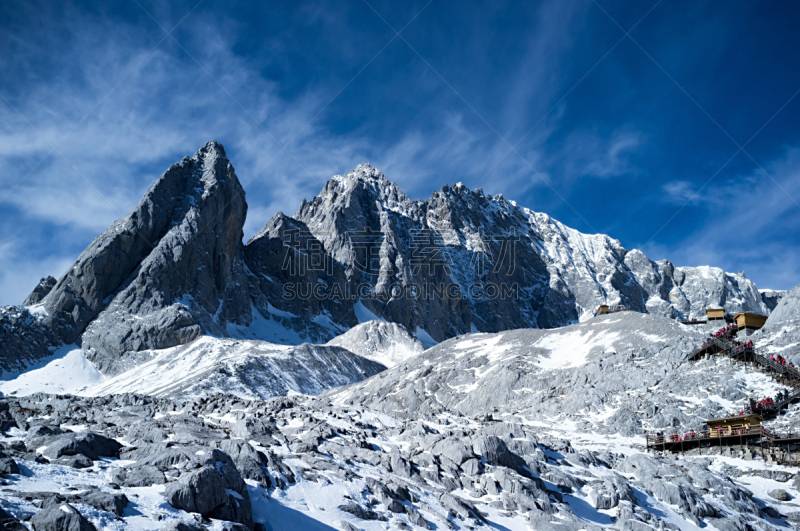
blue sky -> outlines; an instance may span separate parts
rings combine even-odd
[[[794,2],[558,0],[531,2],[377,1],[225,4],[214,0],[169,3],[132,0],[118,3],[5,2],[0,33],[0,304],[20,303],[42,275],[60,275],[92,239],[137,202],[150,184],[169,166],[213,138],[223,143],[247,192],[249,211],[244,238],[249,238],[279,209],[293,214],[302,198],[313,198],[327,179],[369,160],[414,198],[426,198],[444,183],[459,182],[505,196],[582,231],[607,233],[655,260],[667,258],[679,265],[712,265],[746,273],[760,288],[789,289],[800,282],[800,54],[800,7]]]

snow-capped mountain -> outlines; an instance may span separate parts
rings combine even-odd
[[[266,237],[277,250],[278,227],[289,227],[308,238],[295,247],[323,249],[331,263],[329,276],[315,272],[297,282],[309,285],[325,284],[324,294],[342,281],[369,288],[358,301],[376,315],[412,330],[425,329],[437,342],[469,331],[493,332],[522,327],[547,328],[569,324],[593,316],[600,304],[622,304],[635,310],[678,319],[704,317],[708,307],[724,307],[731,312],[747,311],[768,314],[781,292],[760,293],[743,273],[731,274],[714,267],[677,267],[668,261],[653,262],[640,251],[624,249],[619,241],[605,235],[586,235],[569,228],[545,214],[534,212],[498,195],[493,197],[460,185],[444,186],[426,201],[411,201],[395,183],[389,181],[379,170],[364,164],[351,173],[331,179],[316,198],[302,204],[293,219],[280,214],[247,245],[266,245]],[[351,304],[330,305],[324,308],[338,322],[352,322]],[[258,277],[259,266],[247,262]],[[443,294],[434,293],[435,288],[444,286]]]
[[[203,335],[295,343],[324,342],[365,321],[377,318],[403,326],[428,345],[465,333],[562,326],[590,318],[600,304],[623,304],[637,311],[674,318],[699,317],[710,305],[765,314],[778,302],[780,292],[760,293],[748,278],[710,267],[676,267],[667,261],[653,262],[638,250],[628,251],[610,236],[582,234],[545,215],[459,184],[443,187],[426,201],[411,200],[378,170],[364,164],[349,174],[333,177],[313,200],[303,202],[294,217],[278,214],[244,246],[241,233],[247,210],[244,192],[221,144],[213,141],[168,169],[152,186],[139,204],[93,241],[59,280],[43,279],[22,306],[0,309],[0,369],[15,372],[51,355],[52,349],[77,342],[101,373],[117,375],[148,358],[137,353],[185,345]]]
[[[263,365],[264,353],[283,345],[328,341],[360,356],[352,368],[342,369],[334,350],[314,349],[336,368],[330,384],[351,383],[366,376],[366,358],[391,366],[430,345],[458,334],[528,328],[550,328],[588,319],[600,303],[622,303],[637,311],[675,318],[698,317],[710,306],[767,313],[780,300],[781,292],[759,292],[750,280],[712,267],[682,268],[665,261],[653,262],[638,250],[629,251],[606,235],[585,235],[506,199],[466,189],[463,185],[444,186],[426,201],[412,201],[378,170],[365,164],[349,174],[332,178],[317,197],[302,204],[293,218],[279,213],[245,245],[241,241],[247,206],[239,181],[220,143],[210,141],[192,157],[185,158],[162,175],[132,211],[95,239],[60,279],[44,278],[22,305],[0,310],[0,365],[8,377],[42,364],[73,343],[78,343],[84,356],[106,378],[122,377],[114,391],[152,392],[158,388],[124,384],[132,368],[144,365],[155,373],[168,367],[191,374],[234,374],[249,362]],[[266,390],[249,396],[312,391],[308,386],[283,387],[260,382]],[[169,389],[201,388],[179,378]],[[488,288],[507,290],[509,296],[489,297]],[[201,351],[208,365],[192,365]],[[202,336],[232,340],[208,339],[206,343],[191,343]],[[293,375],[278,370],[280,381]]]
[[[459,185],[445,186],[426,201],[414,201],[368,164],[332,180],[291,218],[279,213],[246,245],[242,243],[245,196],[221,145],[211,142],[164,173],[135,208],[96,239],[61,279],[44,278],[22,305],[0,309],[0,528],[15,530],[291,531],[447,529],[572,530],[777,530],[799,523],[800,476],[793,467],[775,464],[759,445],[703,448],[677,455],[646,454],[644,432],[698,429],[707,418],[737,414],[749,397],[770,397],[784,388],[772,374],[722,356],[688,361],[688,353],[708,338],[711,326],[680,324],[712,306],[770,314],[765,327],[753,336],[758,348],[800,365],[800,285],[787,294],[758,289],[745,276],[710,267],[677,267],[666,261],[654,262],[605,235],[584,235],[542,214]],[[791,431],[800,416],[796,403],[764,427]],[[620,303],[634,310],[595,317],[601,303]],[[490,286],[518,289],[515,297],[486,296]]]

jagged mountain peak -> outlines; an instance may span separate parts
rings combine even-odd
[[[208,155],[216,155],[221,156],[227,158],[227,156],[223,145],[218,141],[213,139],[208,142],[196,152],[193,158],[197,158],[202,157]]]
[[[635,310],[676,318],[703,317],[708,305],[725,305],[732,311],[769,312],[751,280],[713,268],[677,268],[669,261],[652,262],[641,250],[627,250],[620,241],[602,233],[585,234],[567,226],[547,214],[526,208],[498,194],[487,194],[481,189],[471,190],[462,183],[447,184],[432,193],[427,201],[413,201],[378,169],[364,164],[346,175],[333,177],[312,201],[303,202],[292,221],[303,225],[346,273],[349,282],[366,282],[378,297],[362,302],[373,314],[397,321],[413,330],[422,327],[438,340],[470,330],[495,331],[522,326],[539,327],[560,326],[591,317],[601,304],[623,304]],[[457,286],[451,297],[445,296],[441,301],[403,300],[387,296],[393,286],[409,287],[432,281],[441,287]],[[469,292],[474,286],[479,293],[484,285],[512,289],[514,300],[490,300]],[[436,256],[443,267],[429,278],[420,275],[420,256]],[[365,271],[367,253],[377,266],[373,271]],[[277,237],[274,220],[270,237]]]
[[[406,213],[418,203],[410,200],[400,187],[394,182],[389,180],[380,169],[372,167],[368,162],[357,166],[354,171],[341,175],[337,175],[328,180],[319,194],[309,202],[303,201],[295,216],[299,219],[313,218],[320,209],[344,210],[357,205],[362,205],[370,209],[376,202],[383,209]]]
[[[519,327],[551,328],[594,316],[599,304],[622,303],[636,310],[676,318],[702,317],[707,306],[724,306],[730,311],[767,312],[778,303],[780,293],[761,294],[748,278],[709,267],[676,267],[668,261],[653,262],[641,250],[626,250],[619,241],[603,234],[587,235],[503,197],[455,183],[433,192],[427,201],[412,200],[379,169],[363,163],[349,173],[331,178],[315,198],[303,202],[294,217],[279,213],[243,247],[242,230],[247,210],[245,194],[221,143],[212,141],[171,167],[154,183],[138,205],[90,244],[66,274],[51,288],[43,285],[29,302],[41,305],[41,313],[62,343],[80,339],[107,361],[122,353],[180,345],[204,333],[229,336],[228,325],[250,327],[255,307],[267,321],[283,319],[302,340],[326,340],[365,319],[382,318],[439,341],[470,331],[495,332]],[[297,235],[286,239],[287,230]]]
[[[63,343],[71,343],[81,338],[84,348],[103,358],[100,366],[111,366],[115,357],[127,352],[172,346],[192,340],[204,331],[223,333],[226,322],[246,323],[251,317],[247,293],[235,286],[245,285],[242,258],[242,230],[247,210],[244,192],[221,144],[211,140],[191,157],[185,157],[162,174],[133,209],[95,239],[42,300],[46,320]]]
[[[299,228],[298,227],[298,221],[287,215],[283,212],[279,211],[271,218],[267,222],[264,227],[248,240],[247,245],[249,245],[258,240],[265,237],[269,237],[280,238],[285,231]]]
[[[330,178],[323,189],[323,194],[326,190],[341,191],[351,190],[359,186],[365,186],[372,189],[379,190],[398,186],[389,180],[380,169],[372,167],[368,162],[357,166],[354,170],[343,175],[336,175]]]

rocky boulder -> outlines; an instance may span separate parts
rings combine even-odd
[[[71,505],[67,504],[61,504],[44,509],[34,514],[30,521],[33,531],[96,531],[96,527],[92,523],[82,516],[80,512]]]
[[[92,460],[96,460],[101,457],[114,457],[118,456],[122,445],[116,441],[105,436],[90,432],[82,433],[70,433],[59,435],[47,443],[47,448],[43,450],[42,454],[50,459],[57,459],[66,456],[74,456],[80,454]]]
[[[183,477],[179,481],[168,484],[165,491],[165,496],[169,504],[178,509],[203,515],[209,515],[220,506],[227,503],[228,499],[223,478],[213,466],[205,466]]]
[[[776,500],[784,502],[789,501],[790,497],[786,490],[782,489],[774,489],[768,492],[769,496]]]
[[[142,487],[166,483],[166,478],[163,472],[154,466],[131,466],[133,467],[118,468],[113,470],[111,474],[112,481],[117,484],[124,487]]]
[[[178,509],[198,513],[206,517],[240,523],[249,529],[253,528],[252,509],[250,499],[246,484],[229,456],[218,450],[210,450],[204,457],[201,467],[183,474],[178,481],[168,483],[164,493],[169,504]]]

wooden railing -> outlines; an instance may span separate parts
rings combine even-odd
[[[788,379],[795,388],[783,398],[776,399],[769,406],[753,407],[752,412],[763,414],[774,414],[793,402],[800,401],[800,369],[774,360],[747,345],[738,345],[732,339],[738,331],[736,327],[719,336],[707,338],[703,346],[697,348],[688,355],[690,360],[714,347],[718,349],[715,354],[724,355],[734,359],[740,358],[757,363],[781,377]],[[720,440],[724,438],[760,438],[762,442],[784,444],[800,443],[800,433],[789,432],[780,434],[762,426],[753,427],[712,429],[701,430],[693,433],[687,432],[682,435],[678,433],[646,434],[646,447],[668,446],[675,450],[675,444]]]
[[[693,435],[689,432],[682,435],[677,433],[657,435],[648,433],[646,436],[647,446],[668,445],[683,442],[692,442],[706,440],[716,440],[726,437],[749,437],[760,436],[771,437],[772,433],[768,430],[759,426],[754,427],[738,428],[710,429],[697,431]]]
[[[800,381],[800,369],[783,364],[771,359],[767,356],[758,352],[755,348],[744,345],[738,345],[730,340],[731,334],[722,336],[711,337],[706,340],[706,345],[695,349],[689,356],[690,360],[707,350],[714,345],[721,350],[717,353],[736,359],[742,357],[753,360],[754,361],[787,379]]]
[[[719,430],[701,430],[692,435],[689,433],[681,435],[676,433],[659,435],[650,433],[646,434],[646,447],[669,446],[679,443],[689,443],[703,441],[711,441],[737,437],[748,438],[760,437],[764,441],[768,443],[779,443],[800,440],[800,432],[778,432],[759,426],[744,428],[730,428]]]

